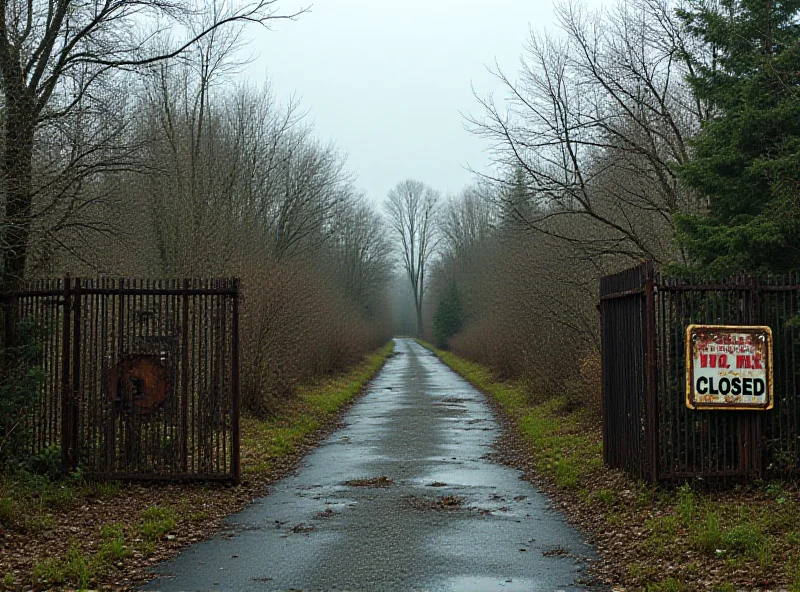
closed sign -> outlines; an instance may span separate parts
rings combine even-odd
[[[772,384],[772,335],[769,327],[758,326],[690,325],[687,329],[686,339],[687,357],[687,406],[692,409],[744,409],[767,410],[773,407]]]

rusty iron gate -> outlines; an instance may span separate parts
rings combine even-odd
[[[657,272],[651,262],[601,279],[600,310],[601,315],[604,461],[610,466],[650,482],[696,478],[755,478],[767,473],[790,474],[800,472],[800,392],[800,276],[760,277],[745,275],[722,279],[667,277]],[[685,330],[689,324],[770,325],[773,335],[774,408],[769,411],[693,411],[685,406]]]
[[[65,471],[81,470],[88,477],[120,479],[165,480],[240,480],[238,281],[234,279],[206,280],[61,279],[30,282],[19,291],[0,295],[7,308],[17,311],[19,323],[35,326],[41,347],[40,364],[45,379],[29,416],[33,454],[60,447]]]

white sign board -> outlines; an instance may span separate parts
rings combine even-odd
[[[687,390],[686,405],[692,409],[714,409],[739,410],[744,409],[767,410],[773,407],[772,386],[772,335],[769,327],[758,326],[689,325],[686,335],[687,370]]]

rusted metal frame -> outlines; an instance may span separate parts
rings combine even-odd
[[[78,460],[78,434],[79,407],[78,402],[81,384],[80,376],[81,368],[81,315],[82,307],[81,284],[80,278],[75,278],[72,290],[72,319],[73,327],[72,332],[70,381],[71,385],[68,398],[66,415],[68,419],[68,425],[70,449],[68,453],[67,471],[73,471],[77,468]]]
[[[71,423],[69,413],[71,397],[72,382],[70,378],[71,362],[70,364],[71,340],[72,289],[71,279],[68,275],[65,279],[63,294],[64,299],[61,351],[62,356],[61,365],[61,384],[62,388],[61,397],[61,436],[62,458],[62,470],[67,473],[71,468],[71,451],[73,447],[70,430]]]
[[[231,330],[232,333],[231,350],[231,379],[232,401],[232,446],[231,450],[232,460],[232,471],[233,481],[237,484],[241,482],[241,459],[240,448],[241,444],[240,431],[240,414],[241,410],[240,391],[239,328],[239,279],[233,279],[233,286]]]
[[[764,459],[763,459],[762,426],[764,414],[760,413],[749,414],[746,421],[749,425],[748,433],[750,444],[750,450],[752,455],[751,464],[752,470],[754,477],[759,478],[763,476]],[[749,294],[749,317],[748,322],[751,324],[757,324],[759,320],[760,288],[761,289],[759,278],[756,276],[749,276],[747,283]],[[774,389],[774,379],[772,375],[769,378],[771,388]],[[774,344],[769,342],[770,354],[774,356],[773,350]],[[774,397],[774,391],[772,395]]]
[[[188,465],[188,442],[189,420],[189,392],[188,388],[189,372],[189,280],[185,279],[183,283],[181,333],[181,381],[182,385],[181,396],[181,463],[182,471],[186,474]]]
[[[87,291],[87,293],[106,295],[143,296],[157,294],[168,296],[182,296],[184,293],[184,288],[169,288],[161,289],[142,287],[134,287],[130,288],[93,288]],[[233,289],[228,287],[192,287],[189,291],[190,295],[234,295]]]
[[[613,300],[615,299],[626,298],[640,295],[644,293],[645,289],[643,286],[642,288],[638,288],[607,294],[599,296],[600,301]]]
[[[116,404],[109,404],[107,414],[98,407],[106,378],[91,361],[111,354],[110,364],[123,358],[130,340],[145,336],[137,329],[131,297],[140,304],[156,300],[161,312],[163,293],[181,294],[186,304],[186,287],[171,281],[167,290],[162,283],[129,283],[125,281],[57,280],[53,282],[39,281],[31,284],[30,296],[21,299],[26,311],[33,310],[37,319],[42,320],[39,308],[45,309],[49,319],[62,322],[47,350],[52,354],[43,362],[60,376],[60,382],[55,377],[51,384],[54,429],[41,427],[40,431],[52,431],[61,438],[65,469],[72,469],[79,463],[86,464],[87,472],[134,477],[144,475],[136,466],[127,466],[114,450],[119,446],[132,445],[153,444],[157,433],[152,430],[138,435],[130,429],[141,426],[121,425]],[[240,480],[240,393],[239,378],[238,281],[201,282],[199,290],[189,290],[189,298],[198,298],[203,319],[215,323],[214,314],[226,316],[221,325],[199,330],[202,337],[202,383],[215,392],[203,392],[214,399],[203,404],[211,412],[222,404],[228,405],[233,415],[225,423],[222,436],[204,432],[220,428],[213,425],[203,426],[203,444],[220,447],[215,438],[223,437],[221,459],[217,450],[215,466],[206,466],[200,479],[207,479],[209,474],[228,475]],[[83,454],[79,443],[97,441],[97,428],[102,428],[103,446],[86,458],[77,458]],[[181,354],[190,359],[181,371],[190,373],[182,388],[188,389],[195,378],[191,370],[192,350],[187,342]],[[223,398],[217,400],[226,381],[220,373],[224,369],[232,381]],[[227,318],[235,310],[235,330],[227,328]],[[191,414],[184,408],[182,421],[191,420]],[[210,381],[206,374],[213,369],[218,375]],[[189,325],[185,322],[182,327],[185,340]],[[189,311],[189,306],[183,306],[184,317]],[[226,297],[226,293],[236,294],[235,299]],[[139,468],[147,471],[151,466],[147,464]],[[191,430],[186,428],[183,433],[188,436]],[[46,289],[56,285],[60,290]],[[158,459],[148,457],[147,463]]]
[[[648,448],[647,452],[650,462],[650,470],[649,479],[652,484],[658,482],[659,476],[659,453],[660,435],[658,423],[658,393],[656,355],[657,349],[656,322],[655,282],[653,265],[649,264],[645,270],[644,303],[645,317],[644,330],[645,359],[646,367],[646,398],[647,444]]]

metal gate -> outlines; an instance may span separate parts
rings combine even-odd
[[[800,274],[776,277],[740,275],[725,279],[664,277],[649,262],[634,268],[601,279],[600,300],[602,345],[604,457],[607,464],[649,481],[703,478],[760,477],[768,470],[780,474],[800,473]],[[772,330],[774,347],[773,366],[775,407],[769,411],[695,411],[685,406],[686,327],[691,324],[744,325],[768,325]]]
[[[66,471],[80,469],[86,476],[120,479],[240,480],[238,292],[238,280],[191,280],[63,279],[32,282],[19,292],[1,296],[19,311],[19,322],[36,325],[41,343],[41,368],[46,379],[29,420],[33,429],[33,453],[60,445]]]

